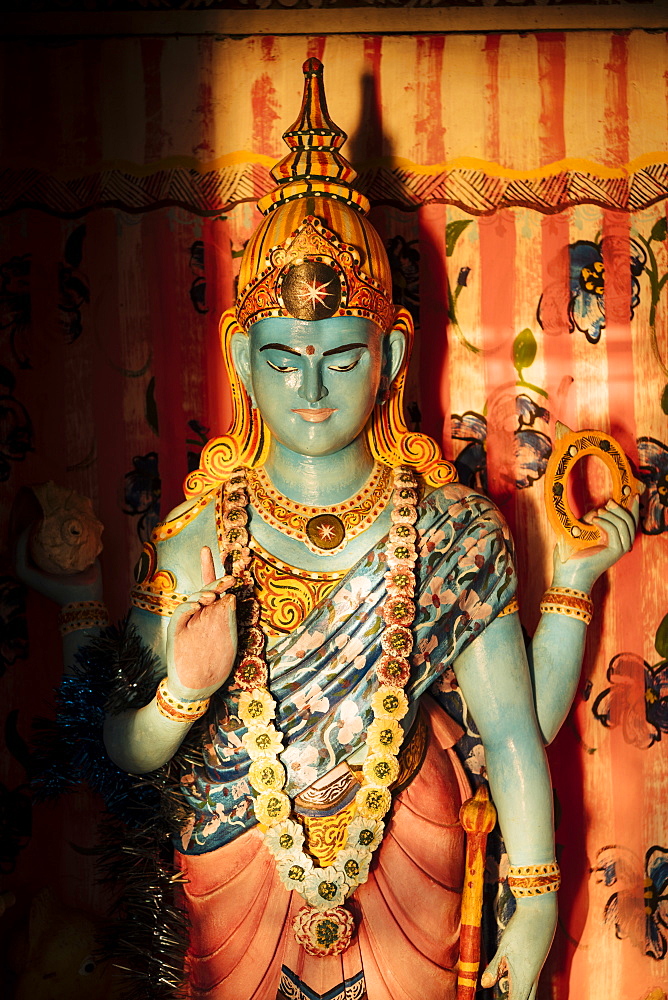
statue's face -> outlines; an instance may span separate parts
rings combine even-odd
[[[375,405],[382,372],[387,368],[385,339],[374,322],[357,317],[334,317],[313,322],[277,317],[259,321],[252,326],[248,338],[239,337],[233,346],[235,365],[272,435],[284,446],[299,454],[321,456],[335,453],[348,445],[362,433]]]

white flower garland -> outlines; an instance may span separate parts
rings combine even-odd
[[[242,689],[237,713],[247,729],[242,742],[251,760],[249,781],[255,793],[254,806],[256,818],[265,830],[265,843],[273,856],[282,882],[288,890],[298,892],[312,910],[301,911],[293,923],[297,939],[309,953],[317,955],[337,954],[348,948],[354,928],[352,917],[341,905],[368,877],[372,855],[383,839],[384,817],[392,805],[390,787],[399,775],[398,755],[405,735],[399,723],[410,707],[404,689],[410,675],[409,657],[414,642],[411,627],[415,615],[416,509],[418,497],[416,476],[405,467],[394,468],[392,525],[386,546],[388,570],[385,576],[388,593],[380,613],[385,624],[380,640],[383,652],[375,668],[380,685],[370,701],[375,717],[368,730],[362,784],[355,798],[355,813],[348,825],[346,841],[333,864],[321,869],[304,849],[305,835],[301,824],[291,819],[292,803],[283,790],[288,776],[279,757],[283,748],[283,734],[275,727],[276,704],[268,688],[268,672],[263,653],[266,639],[259,623],[259,605],[252,593],[247,525],[248,496],[245,469],[238,469],[224,488],[223,519],[226,544],[223,558],[250,595],[238,602],[240,654],[233,683]]]

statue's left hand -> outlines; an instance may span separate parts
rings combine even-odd
[[[72,574],[52,574],[39,569],[32,561],[29,551],[29,541],[30,529],[26,529],[19,537],[16,544],[15,567],[17,577],[25,584],[63,607],[68,604],[73,603],[102,600],[102,580],[100,564],[97,559],[83,572]]]
[[[488,989],[502,977],[507,975],[509,983],[508,1000],[535,1000],[537,980],[553,939],[557,918],[557,901],[556,892],[540,896],[518,899],[516,910],[501,937],[497,951],[481,977],[481,985]]]
[[[612,500],[599,509],[588,512],[583,520],[598,526],[603,531],[603,539],[600,545],[564,553],[562,545],[556,547],[554,557],[554,571],[553,586],[566,586],[589,592],[595,581],[631,549],[638,526],[639,516],[639,499],[636,495],[631,511]]]

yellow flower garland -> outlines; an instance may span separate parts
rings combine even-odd
[[[361,788],[356,795],[354,816],[348,825],[346,844],[328,868],[316,867],[304,848],[304,832],[291,817],[292,804],[283,790],[288,777],[279,756],[283,747],[283,734],[275,727],[276,704],[268,688],[268,675],[259,626],[259,606],[251,592],[250,557],[246,534],[248,495],[245,469],[238,469],[224,487],[223,516],[226,544],[222,558],[249,593],[238,601],[240,657],[234,675],[234,684],[242,689],[237,712],[247,731],[241,740],[251,759],[248,779],[255,794],[254,809],[285,887],[300,894],[309,907],[299,913],[293,924],[297,940],[311,955],[339,954],[349,946],[354,927],[351,916],[341,905],[368,876],[372,854],[382,841],[384,818],[393,803],[389,789],[399,774],[398,756],[405,735],[399,721],[408,713],[409,703],[403,688],[410,675],[409,657],[414,639],[410,627],[415,615],[414,592],[415,587],[417,482],[413,473],[403,466],[393,469],[393,525],[386,545],[388,592],[381,614],[385,625],[380,639],[383,652],[375,668],[380,684],[371,701],[375,719],[369,727]]]

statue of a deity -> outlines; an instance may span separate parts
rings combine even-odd
[[[481,979],[486,987],[508,974],[511,1000],[528,1000],[549,949],[556,921],[559,872],[554,853],[551,787],[544,750],[568,712],[579,674],[594,581],[632,546],[637,515],[612,502],[590,516],[605,538],[599,546],[557,557],[528,661],[519,620],[511,536],[493,502],[461,485],[431,438],[408,431],[403,418],[403,386],[413,332],[409,314],[393,305],[387,252],[366,216],[368,201],[351,186],[355,173],[339,151],[346,137],[328,118],[320,62],[309,59],[301,114],[284,136],[291,151],[272,171],[279,187],[259,202],[265,218],[249,242],[241,263],[236,310],[222,317],[222,341],[233,393],[234,421],[229,434],[211,441],[186,486],[187,500],[156,528],[139,561],[131,622],[156,659],[155,694],[145,706],[107,716],[105,744],[117,766],[136,775],[151,771],[172,758],[197,719],[202,730],[201,755],[190,755],[180,774],[180,793],[189,810],[176,844],[191,927],[187,966],[191,996],[219,1000],[281,1000],[288,997],[366,998],[370,1000],[453,1000],[467,969],[459,944],[466,841],[459,808],[472,792],[453,746],[463,732],[439,704],[435,681],[451,669],[483,741],[489,784],[510,862],[508,881],[517,906]],[[81,644],[96,621],[74,605],[70,630]]]

